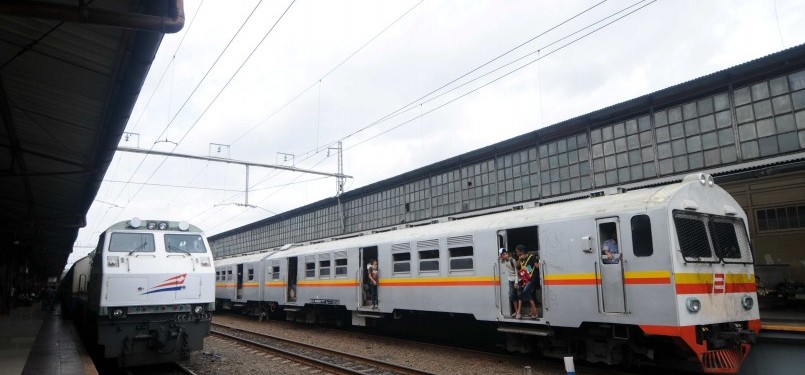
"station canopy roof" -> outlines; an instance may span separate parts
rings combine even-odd
[[[40,275],[58,276],[65,265],[79,229],[86,225],[86,214],[96,195],[164,34],[180,30],[184,23],[183,0],[97,0],[93,1],[5,1],[0,4],[0,245],[1,263],[26,264]]]

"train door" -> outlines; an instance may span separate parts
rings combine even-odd
[[[360,248],[358,254],[359,259],[358,264],[359,266],[357,272],[356,279],[359,281],[358,286],[359,289],[357,294],[359,299],[358,304],[361,307],[371,307],[372,305],[370,281],[368,275],[371,269],[372,261],[378,259],[378,246],[371,246],[369,247]]]
[[[286,297],[286,301],[290,303],[296,302],[297,298],[297,282],[298,262],[297,257],[288,257],[287,272]]]
[[[496,290],[496,294],[498,297],[498,303],[500,316],[510,316],[512,307],[509,302],[509,286],[507,270],[501,258],[500,250],[503,249],[508,252],[507,234],[505,230],[502,230],[497,233],[498,246],[495,250],[497,259],[495,269],[497,269],[496,276],[499,282],[495,283]]]
[[[236,280],[236,299],[239,300],[243,298],[243,264],[239,264],[237,265]]]
[[[622,313],[626,312],[626,304],[622,253],[619,248],[621,242],[619,234],[619,223],[618,218],[597,219],[597,241],[599,258],[598,262],[600,282],[600,311],[607,313]]]

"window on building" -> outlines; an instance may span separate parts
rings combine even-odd
[[[759,232],[766,232],[780,230],[800,229],[805,227],[805,204],[798,206],[780,207],[761,209],[756,210],[757,228]]]

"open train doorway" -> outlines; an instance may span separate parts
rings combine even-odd
[[[286,301],[289,303],[295,303],[297,300],[297,283],[298,261],[297,257],[289,257],[287,261],[287,272],[286,295]]]
[[[626,313],[626,307],[625,288],[622,262],[622,253],[618,247],[621,243],[619,233],[619,223],[618,218],[597,219],[597,231],[598,239],[597,243],[600,256],[599,264],[600,270],[600,298],[601,304],[599,307],[603,313]]]
[[[358,279],[360,280],[359,287],[360,289],[358,294],[360,297],[359,305],[362,307],[368,308],[372,306],[371,283],[369,276],[373,261],[378,259],[378,246],[371,246],[369,247],[360,248],[359,255],[360,258],[359,263],[360,266],[358,272],[359,274]],[[382,271],[379,267],[379,272],[383,272]]]
[[[500,282],[497,284],[501,317],[513,317],[516,302],[519,297],[518,285],[519,277],[515,276],[515,284],[509,284],[509,270],[506,263],[513,264],[515,274],[520,261],[517,257],[515,250],[518,245],[524,245],[527,253],[525,257],[531,257],[539,265],[539,235],[538,226],[531,226],[527,227],[513,228],[498,231],[498,248],[493,250],[496,251]],[[533,296],[538,310],[543,310],[541,280],[541,267],[534,271],[533,277],[537,278]],[[538,312],[528,311],[530,307],[529,303],[523,303],[523,315],[536,315]],[[501,248],[508,254],[507,258],[503,258],[500,253]],[[539,316],[543,316],[544,311],[539,311]]]
[[[243,264],[237,264],[236,283],[236,300],[241,300],[243,297]]]

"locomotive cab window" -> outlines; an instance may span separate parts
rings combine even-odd
[[[126,252],[130,253],[141,252],[155,252],[154,239],[153,234],[149,233],[112,233],[108,251],[111,252]]]
[[[743,220],[739,218],[723,216],[701,214],[682,211],[674,211],[674,221],[680,250],[686,262],[717,263],[721,261],[727,263],[742,263],[751,264],[753,260],[748,238]]]
[[[631,218],[632,243],[634,255],[638,257],[642,257],[651,256],[653,253],[653,243],[652,238],[650,217],[647,215],[636,215]]]
[[[170,253],[205,253],[207,251],[202,238],[200,235],[190,234],[165,234],[164,238],[165,242],[166,251]]]

